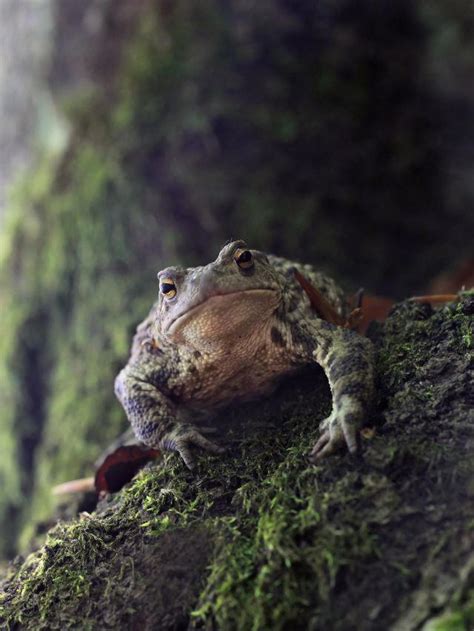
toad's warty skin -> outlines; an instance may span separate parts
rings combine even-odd
[[[294,269],[298,269],[341,315],[345,315],[346,305],[343,293],[332,280],[308,265],[302,265],[248,248],[244,241],[235,241],[224,246],[216,260],[203,267],[188,268],[170,267],[159,273],[160,293],[148,316],[139,326],[135,335],[129,362],[116,378],[115,389],[139,440],[151,447],[178,451],[189,468],[193,468],[194,463],[190,446],[194,445],[215,453],[221,453],[223,449],[206,438],[195,423],[198,418],[209,418],[222,406],[271,393],[280,378],[315,362],[322,366],[328,378],[333,398],[333,412],[320,424],[321,436],[310,455],[317,459],[331,453],[342,443],[352,452],[356,451],[358,431],[373,398],[373,347],[369,340],[348,329],[331,324],[320,318],[311,306],[307,295],[295,278]]]

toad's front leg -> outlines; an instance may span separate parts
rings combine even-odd
[[[192,470],[195,466],[194,459],[192,455],[191,446],[196,446],[212,453],[219,454],[224,453],[224,449],[207,439],[191,424],[183,420],[183,416],[178,407],[171,399],[163,394],[153,382],[153,377],[147,378],[138,367],[130,364],[119,373],[115,383],[115,393],[122,404],[136,436],[140,441],[153,448],[177,451],[180,455],[188,468]]]
[[[352,331],[315,318],[303,324],[303,331],[308,336],[310,351],[313,358],[324,368],[332,393],[332,413],[320,425],[322,434],[311,451],[310,458],[317,460],[335,451],[340,445],[345,443],[352,454],[357,451],[359,429],[372,403],[374,392],[374,349],[370,340]]]

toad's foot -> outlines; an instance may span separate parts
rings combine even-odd
[[[187,467],[192,471],[195,467],[195,460],[190,449],[194,446],[214,454],[221,454],[225,452],[225,448],[220,446],[204,437],[194,426],[187,424],[180,424],[172,429],[169,433],[164,436],[161,441],[161,447],[168,450],[177,451],[180,455]],[[204,432],[208,428],[201,428]]]
[[[343,416],[339,415],[333,411],[328,417],[321,422],[319,428],[322,434],[311,451],[309,458],[312,461],[317,461],[329,455],[342,448],[346,443],[348,450],[352,453],[356,453],[358,446],[358,432],[356,427],[352,424],[345,421]]]

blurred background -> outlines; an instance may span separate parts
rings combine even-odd
[[[8,557],[23,549],[38,523],[51,518],[53,484],[92,473],[95,458],[128,424],[113,394],[113,379],[126,360],[133,329],[147,312],[157,292],[156,271],[174,263],[193,265],[211,261],[227,238],[244,238],[250,246],[321,266],[350,292],[362,286],[371,293],[400,298],[424,291],[438,275],[449,272],[471,256],[474,231],[474,8],[470,0],[299,0],[0,0],[0,546],[0,557]]]

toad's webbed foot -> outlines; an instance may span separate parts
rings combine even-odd
[[[160,442],[160,446],[164,449],[178,452],[186,465],[192,471],[195,467],[195,460],[192,453],[192,447],[197,447],[214,454],[221,454],[225,452],[225,448],[220,446],[203,436],[197,428],[190,424],[184,423],[180,423],[174,427],[171,431],[164,435]],[[201,431],[207,431],[203,427]]]
[[[322,433],[310,452],[309,457],[311,461],[317,461],[329,455],[342,448],[346,445],[350,453],[355,453],[358,448],[358,434],[357,427],[350,423],[346,423],[343,416],[340,417],[336,412],[332,412],[328,417],[321,422],[319,428]]]
[[[155,449],[177,451],[180,455],[189,469],[193,469],[195,465],[192,453],[192,446],[198,447],[212,453],[220,454],[226,450],[203,436],[203,433],[210,433],[214,429],[201,427],[197,429],[192,423],[176,421],[179,414],[176,404],[161,392],[152,381],[144,377],[142,370],[138,370],[130,363],[118,376],[115,383],[115,390],[126,411],[133,428],[136,437],[146,445]]]

